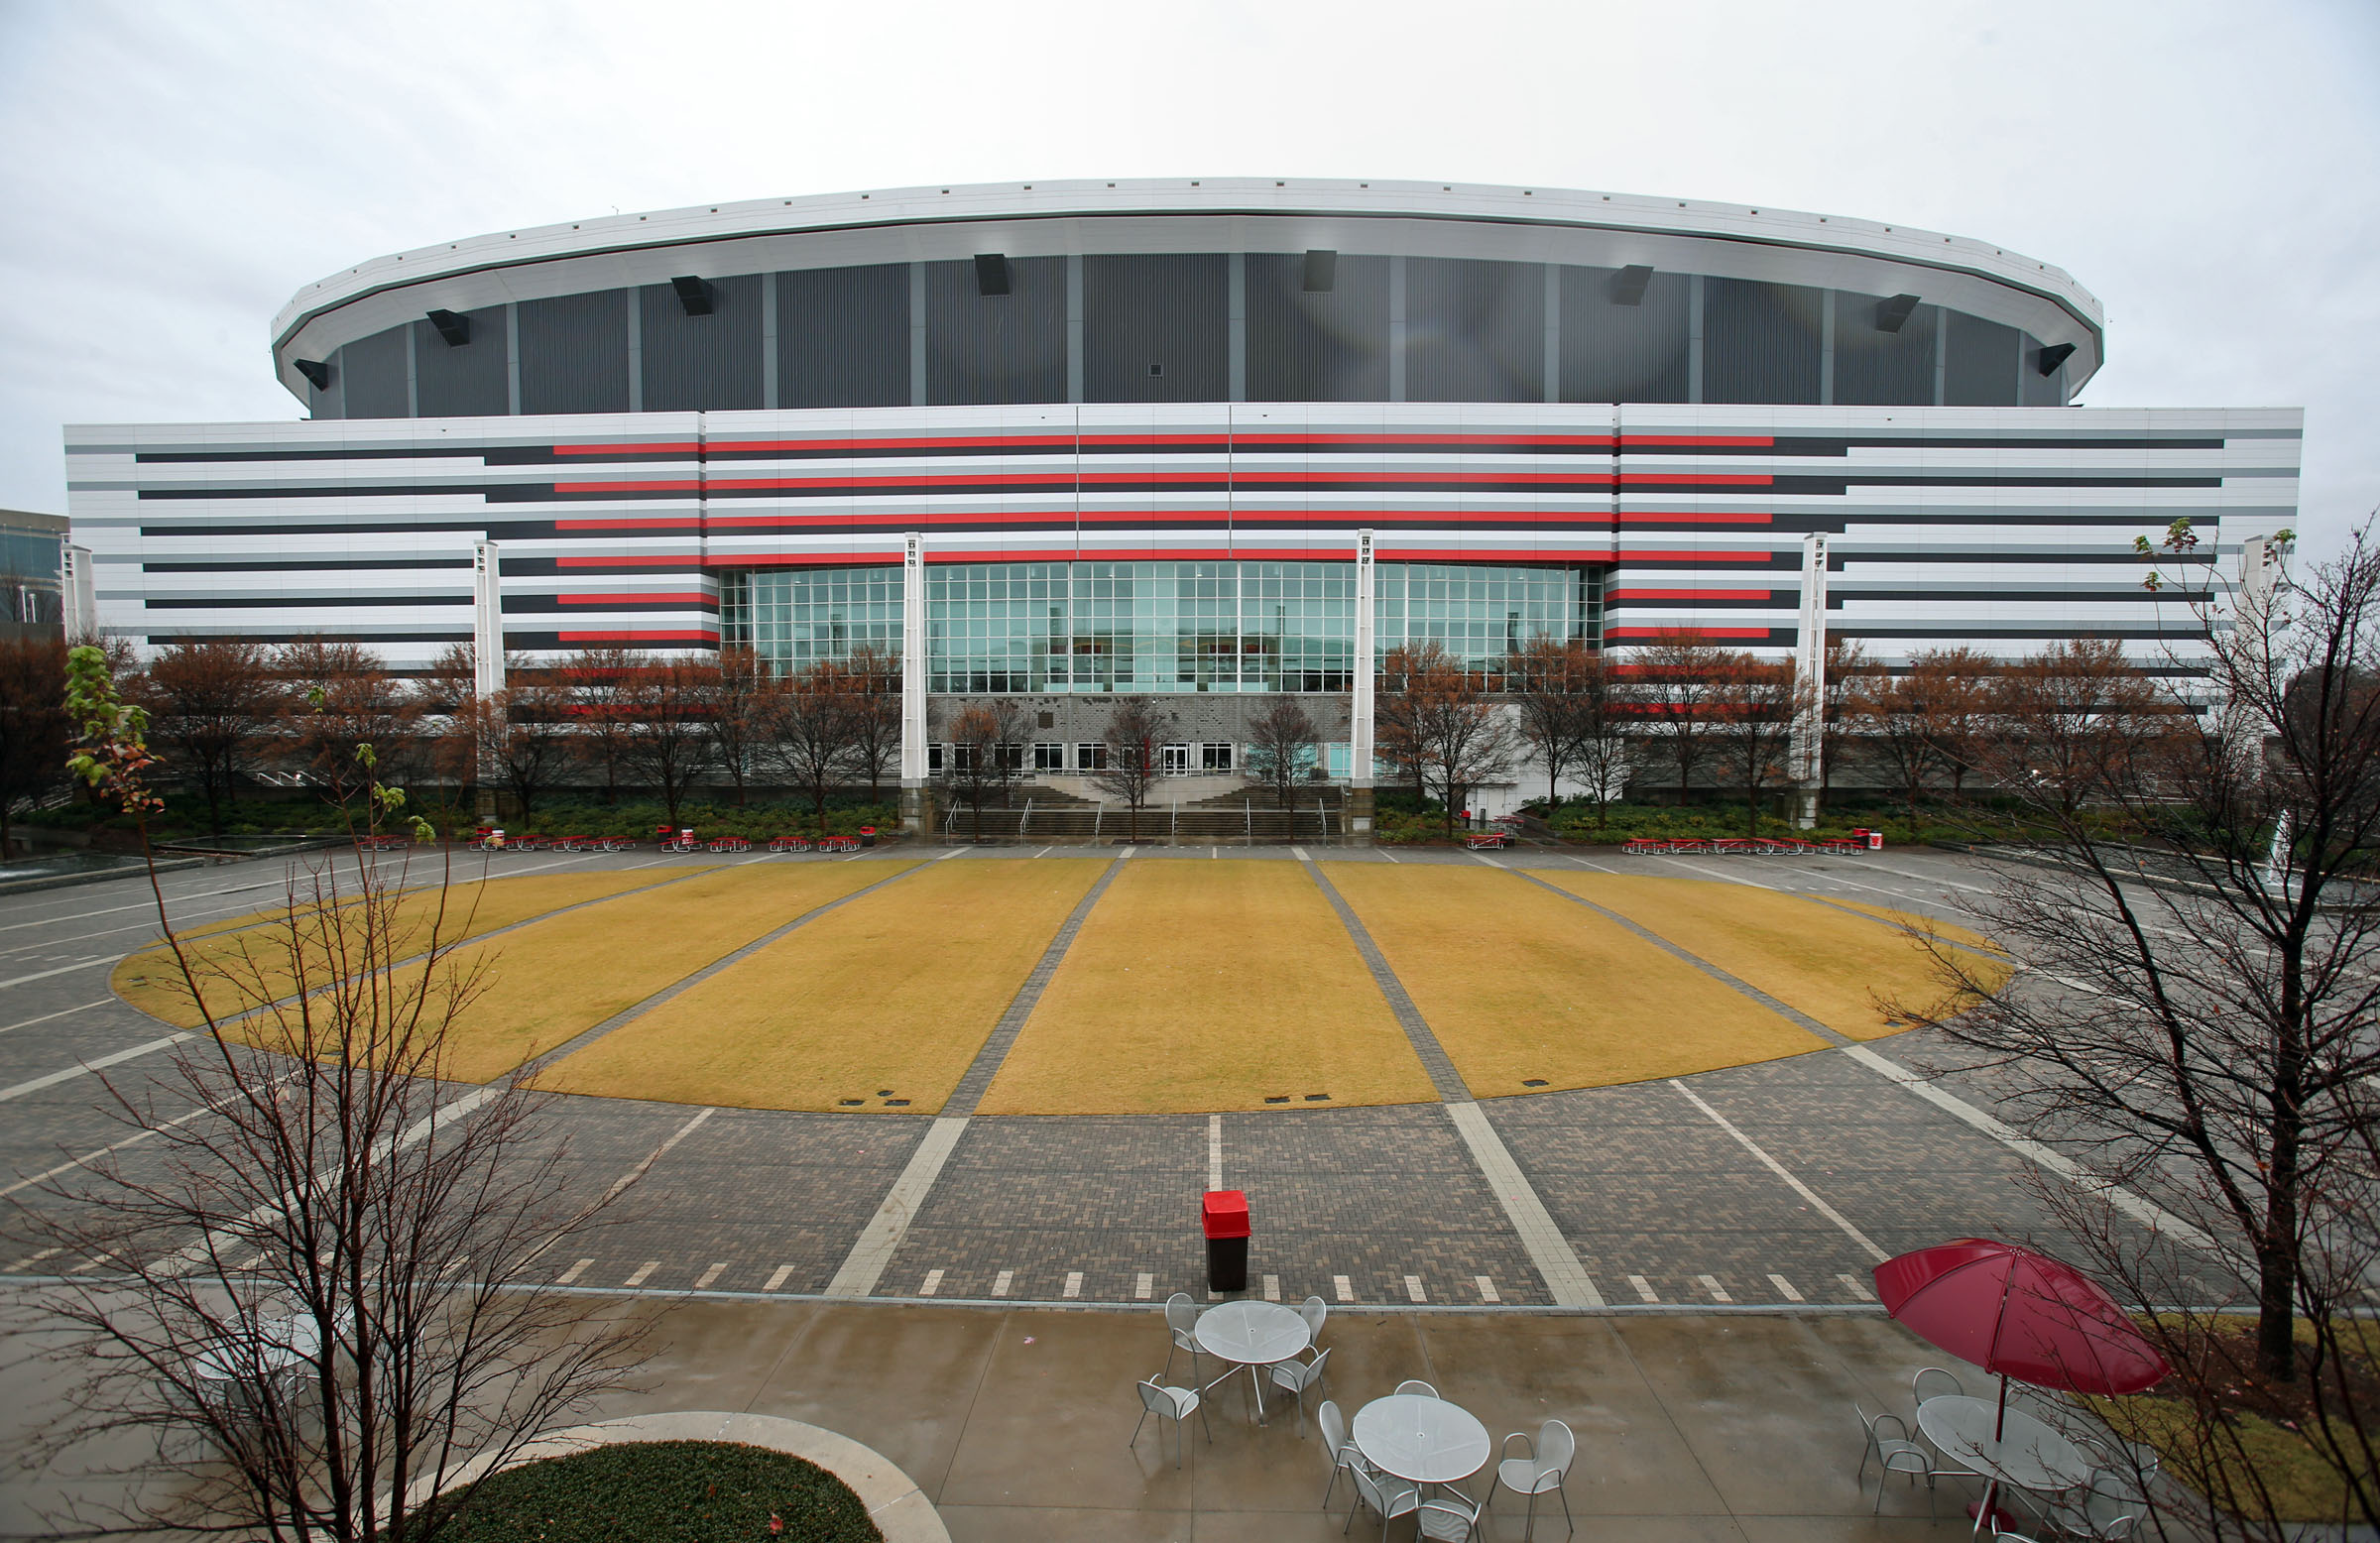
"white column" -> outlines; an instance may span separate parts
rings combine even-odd
[[[1826,630],[1828,563],[1828,537],[1821,533],[1805,536],[1799,623],[1796,638],[1795,666],[1797,705],[1788,762],[1801,793],[1797,822],[1805,828],[1815,824],[1817,794],[1823,780],[1824,711],[1827,649]]]
[[[474,632],[475,693],[483,698],[492,696],[506,689],[504,632],[502,616],[499,543],[482,539],[474,546]]]
[[[1373,573],[1373,531],[1359,530],[1355,581],[1355,630],[1351,700],[1350,786],[1361,788],[1371,787],[1374,733],[1374,662],[1375,611]]]
[[[904,535],[902,638],[901,660],[902,671],[900,776],[903,789],[922,788],[927,776],[927,619],[921,532]]]
[[[63,636],[70,647],[99,640],[99,626],[95,608],[95,590],[92,569],[92,554],[89,548],[67,542],[61,548],[61,615]]]

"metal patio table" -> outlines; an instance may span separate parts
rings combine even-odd
[[[1974,1532],[1979,1532],[2003,1483],[2050,1497],[2088,1483],[2092,1465],[2075,1445],[2043,1422],[2017,1409],[2006,1410],[2000,1440],[1992,1437],[2001,1413],[1993,1401],[1964,1395],[1945,1395],[1926,1400],[1917,1407],[1919,1428],[1940,1451],[1986,1477],[1986,1492],[1973,1508]]]
[[[1350,1433],[1362,1456],[1382,1472],[1425,1485],[1450,1484],[1474,1476],[1487,1464],[1491,1449],[1484,1424],[1464,1409],[1444,1399],[1414,1394],[1395,1394],[1370,1401],[1356,1413]]]
[[[1222,1304],[1201,1315],[1193,1332],[1202,1350],[1218,1359],[1248,1367],[1255,1403],[1255,1417],[1259,1423],[1268,1423],[1262,1409],[1261,1368],[1296,1356],[1312,1343],[1311,1332],[1300,1314],[1279,1304],[1240,1299]]]

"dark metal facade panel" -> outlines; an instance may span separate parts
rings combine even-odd
[[[1482,260],[1413,258],[1406,263],[1406,400],[1445,402],[1540,402],[1544,401],[1545,285],[1543,265]]]
[[[1560,280],[1560,397],[1565,402],[1684,403],[1688,398],[1690,349],[1690,279],[1684,274],[1655,273],[1635,305],[1621,305],[1612,298],[1616,269],[1564,266]]]
[[[1842,405],[1921,406],[1933,403],[1938,306],[1921,303],[1911,309],[1897,332],[1878,331],[1876,317],[1886,297],[1837,291],[1834,403]]]
[[[709,314],[689,316],[670,284],[639,288],[643,411],[647,412],[755,410],[764,408],[762,300],[762,275],[708,280],[712,308]]]
[[[521,301],[517,308],[522,357],[521,408],[524,414],[617,413],[629,411],[627,336],[629,294],[616,290],[584,295]]]
[[[909,271],[906,263],[787,272],[774,276],[778,289],[777,342],[779,406],[790,409],[907,406],[911,401],[910,358]]]
[[[1378,402],[1388,400],[1389,263],[1387,257],[1338,256],[1331,292],[1304,292],[1304,254],[1250,254],[1246,258],[1248,398],[1257,402]]]
[[[2013,406],[2017,404],[2020,333],[2017,329],[1959,312],[1947,312],[1945,406]]]
[[[427,319],[414,322],[417,416],[426,417],[504,415],[509,410],[509,367],[505,310],[501,305],[468,312],[469,342],[450,347]]]
[[[343,416],[354,418],[400,418],[412,415],[408,387],[407,326],[400,326],[348,343],[339,350],[338,370],[345,381]]]
[[[307,382],[307,403],[310,416],[317,419],[338,419],[347,416],[345,406],[345,366],[341,350],[333,350],[327,362],[330,371],[327,386],[318,388]]]
[[[1010,259],[1010,294],[981,295],[975,262],[938,262],[925,264],[927,401],[930,406],[1064,403],[1067,399],[1066,283],[1064,258]]]
[[[2022,358],[2019,381],[2019,405],[2027,407],[2063,407],[2067,400],[2064,385],[2066,364],[2062,363],[2046,377],[2039,371],[2039,356],[2043,346],[2039,339],[2027,334],[2022,339]]]
[[[1083,259],[1084,397],[1089,402],[1219,402],[1228,398],[1230,375],[1230,259],[1222,254],[1089,257]]]
[[[1823,291],[1761,282],[1711,278],[1705,280],[1704,354],[1704,401],[1715,404],[1819,404],[1821,394]]]

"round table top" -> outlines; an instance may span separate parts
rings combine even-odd
[[[1962,1395],[1945,1395],[1926,1400],[1918,1408],[1919,1429],[1947,1455],[2031,1491],[2054,1493],[2086,1482],[2092,1466],[2078,1448],[2046,1424],[2019,1409],[2007,1409],[2000,1439],[1992,1439],[1999,1411],[1996,1401]]]
[[[1423,1484],[1447,1484],[1479,1473],[1489,1457],[1490,1445],[1485,1425],[1467,1411],[1443,1399],[1413,1394],[1395,1394],[1368,1402],[1356,1415],[1350,1432],[1360,1452],[1376,1467],[1396,1477]]]
[[[1221,1304],[1199,1317],[1194,1333],[1202,1349],[1220,1359],[1242,1365],[1267,1365],[1292,1358],[1311,1345],[1311,1333],[1301,1315],[1286,1307],[1261,1301],[1240,1300]]]
[[[315,1358],[321,1345],[318,1327],[309,1316],[260,1322],[252,1341],[216,1344],[192,1356],[191,1365],[203,1380],[229,1382],[278,1371]]]

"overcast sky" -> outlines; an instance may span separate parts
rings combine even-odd
[[[300,415],[269,367],[270,319],[299,286],[362,259],[460,236],[609,212],[931,182],[1226,175],[1418,178],[1650,193],[1851,215],[1976,237],[2064,267],[2106,305],[2109,363],[2083,395],[2090,407],[2305,407],[2304,533],[2322,550],[2380,500],[2380,3],[2194,3],[1590,4],[1222,3],[707,5],[253,3],[124,4],[0,0],[0,270],[11,301],[0,329],[0,506],[63,512],[63,422],[269,420]]]

